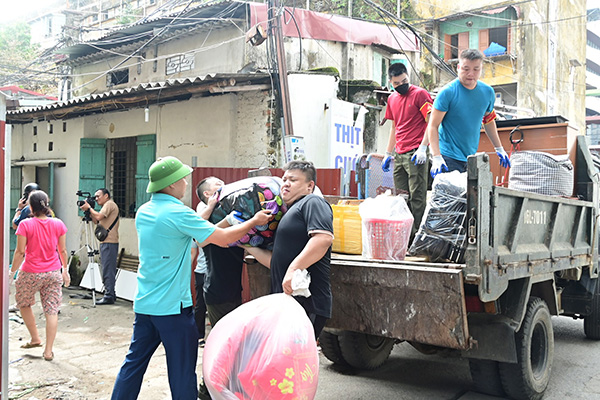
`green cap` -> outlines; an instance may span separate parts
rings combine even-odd
[[[147,188],[147,193],[154,193],[159,191],[185,177],[192,172],[192,168],[184,164],[176,157],[168,156],[163,158],[160,158],[151,165],[148,173],[150,181]]]

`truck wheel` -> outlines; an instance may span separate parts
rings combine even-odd
[[[494,396],[503,397],[506,395],[505,394],[500,376],[499,365],[498,361],[489,360],[469,359],[469,364],[471,376],[475,387],[478,392]]]
[[[338,335],[331,333],[327,331],[323,330],[319,336],[319,344],[324,355],[328,359],[334,363],[340,365],[347,366],[348,364],[343,357],[338,338]]]
[[[344,331],[338,338],[343,358],[349,365],[355,368],[371,370],[379,367],[386,361],[390,354],[394,344],[394,339],[367,334],[348,331]]]
[[[593,340],[600,340],[600,281],[596,282],[596,287],[595,292],[592,299],[591,309],[591,313],[584,317],[584,332],[587,338]]]
[[[526,314],[520,330],[516,333],[517,363],[499,363],[500,374],[504,390],[509,397],[519,400],[523,399],[532,400],[541,399],[549,383],[554,351],[554,339],[550,313],[545,301],[536,297],[531,297],[528,302]]]

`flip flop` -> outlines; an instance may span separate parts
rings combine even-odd
[[[33,348],[42,347],[42,343],[35,343],[27,342],[27,343],[21,346],[20,347],[24,349],[28,349]]]
[[[47,357],[44,353],[43,356],[44,360],[47,361],[52,361],[54,356],[53,351],[49,357]]]

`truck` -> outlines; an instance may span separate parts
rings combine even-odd
[[[332,254],[331,277],[333,300],[332,316],[319,338],[322,353],[334,363],[360,369],[376,369],[387,360],[395,343],[406,341],[422,352],[430,354],[440,350],[456,354],[468,359],[474,386],[482,393],[516,399],[542,399],[551,377],[554,348],[552,316],[583,318],[585,335],[592,340],[600,340],[600,286],[598,282],[598,175],[584,137],[577,136],[572,153],[575,168],[574,196],[567,198],[514,190],[494,185],[488,154],[482,152],[468,158],[467,213],[464,227],[467,233],[464,263],[438,263],[407,259],[400,261],[374,260],[352,255]],[[266,269],[252,265],[248,267],[252,297],[269,292],[269,277]]]

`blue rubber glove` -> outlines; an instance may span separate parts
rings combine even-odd
[[[242,218],[242,213],[239,211],[232,211],[230,214],[225,217],[226,222],[230,225],[233,226],[241,223],[246,221]]]
[[[390,170],[390,165],[392,160],[392,156],[391,155],[387,155],[384,160],[382,164],[382,168],[383,172],[389,172]],[[390,153],[385,153],[388,154]]]
[[[502,167],[506,168],[510,167],[510,162],[508,154],[505,151],[502,146],[498,147],[495,147],[495,150],[499,158],[500,164]]]
[[[433,178],[440,173],[449,171],[448,170],[448,168],[445,162],[445,161],[441,155],[437,156],[432,157],[432,166],[430,170],[431,177]]]
[[[417,150],[411,158],[411,162],[415,163],[414,164],[414,165],[418,165],[426,163],[427,159],[427,146],[425,145],[420,145]]]

